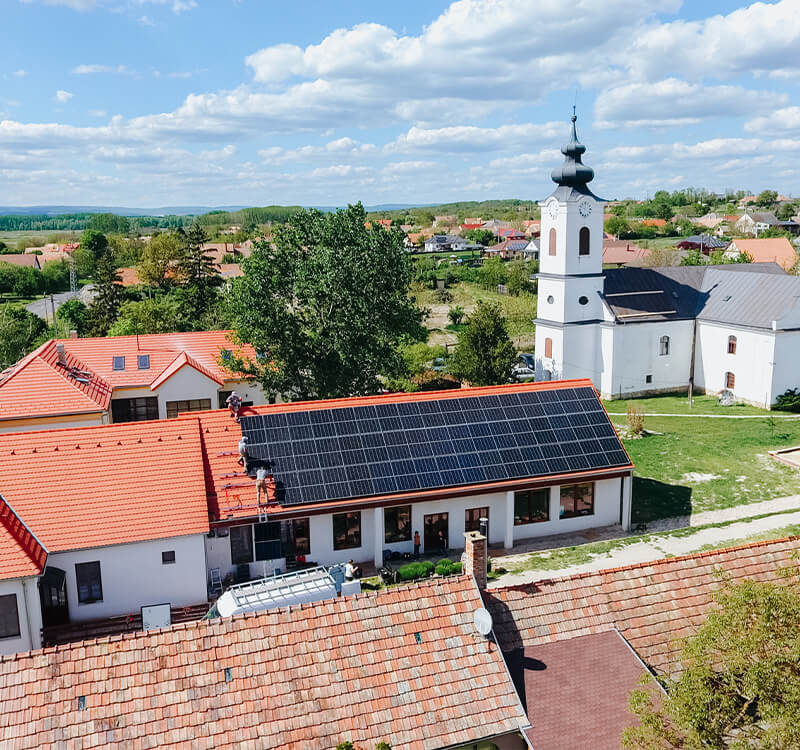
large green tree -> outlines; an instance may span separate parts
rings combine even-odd
[[[98,231],[92,229],[88,229],[81,234],[80,243],[80,247],[91,252],[95,259],[99,259],[106,251],[108,247],[108,241],[105,235]]]
[[[448,368],[451,374],[476,386],[501,384],[509,382],[516,359],[516,353],[508,333],[506,320],[498,304],[479,301],[475,310],[468,319],[466,327],[458,334],[458,344],[449,362]]]
[[[505,265],[502,259],[498,257],[489,257],[478,270],[478,276],[480,284],[487,289],[496,290],[497,286],[506,282],[507,278],[507,273]]]
[[[683,671],[677,678],[663,681],[668,696],[657,704],[646,691],[635,691],[631,698],[631,708],[641,721],[640,727],[627,729],[622,744],[631,750],[671,749],[676,750],[707,750],[715,747],[733,750],[793,750],[800,747],[800,583],[795,565],[785,582],[727,581],[714,595],[716,606],[694,636],[687,639],[682,654]]]
[[[213,258],[203,247],[208,240],[206,232],[200,224],[195,223],[185,235],[182,252],[177,264],[182,278],[182,286],[179,296],[182,313],[186,319],[199,321],[217,301],[219,287],[222,281],[219,275],[219,269]]]
[[[108,336],[153,333],[162,333],[189,330],[193,327],[190,322],[183,319],[180,313],[178,302],[173,295],[167,294],[139,301],[127,301],[121,305],[117,319],[109,329]]]
[[[184,246],[184,237],[174,232],[156,234],[143,248],[141,260],[137,269],[139,277],[142,283],[157,287],[165,286],[167,281],[167,271],[176,264],[182,257]]]
[[[120,276],[114,265],[111,252],[107,251],[101,256],[96,265],[93,281],[95,289],[95,296],[89,308],[89,330],[91,336],[105,336],[117,318],[123,294],[123,289]]]
[[[400,341],[420,334],[421,313],[408,296],[413,264],[402,244],[402,235],[396,231],[365,228],[366,214],[360,203],[327,215],[315,210],[299,211],[286,225],[275,227],[273,243],[256,242],[252,255],[243,261],[244,276],[233,281],[231,308],[239,340],[252,344],[260,355],[258,361],[247,364],[245,370],[259,379],[267,392],[297,398],[317,397],[321,398],[376,393],[382,388],[382,379],[403,374],[406,365],[399,351]]]
[[[7,303],[0,307],[0,370],[4,369],[17,361],[40,344],[47,329],[45,322],[20,306]]]

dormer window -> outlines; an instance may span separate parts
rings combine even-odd
[[[147,355],[138,355],[137,361],[138,369],[141,370],[146,370],[150,369],[150,356],[146,354]]]
[[[125,356],[114,356],[112,366],[114,371],[125,371]]]

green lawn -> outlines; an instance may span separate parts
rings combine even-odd
[[[690,409],[688,402],[688,395],[684,393],[679,395],[663,395],[647,398],[612,400],[603,402],[609,414],[624,414],[629,404],[648,413],[677,414],[709,414],[732,415],[770,415],[768,411],[762,408],[741,404],[737,404],[730,406],[721,406],[715,396],[696,395],[693,400],[693,405]],[[774,410],[775,414],[786,414]]]
[[[800,493],[800,472],[776,461],[767,454],[769,450],[800,444],[800,421],[781,420],[771,427],[765,419],[728,420],[724,419],[664,418],[653,417],[644,419],[645,428],[662,434],[626,440],[625,445],[635,465],[633,523],[643,523],[655,519],[752,503]],[[623,419],[611,417],[619,425]]]

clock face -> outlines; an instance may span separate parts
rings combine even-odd
[[[555,219],[558,214],[558,206],[557,201],[554,200],[550,202],[548,207],[548,211],[551,217],[551,218]]]
[[[589,201],[584,200],[580,203],[578,208],[580,215],[584,217],[588,217],[591,213],[592,207]]]

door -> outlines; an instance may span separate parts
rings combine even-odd
[[[438,514],[424,515],[424,553],[431,554],[440,551],[443,546],[445,550],[449,547],[448,526],[448,513],[442,513]],[[442,537],[438,536],[441,531]]]
[[[69,613],[66,592],[66,576],[63,570],[48,566],[39,582],[39,587],[43,627],[55,626],[69,623]]]
[[[474,531],[481,532],[480,523],[480,518],[486,518],[488,523],[489,513],[489,507],[483,507],[481,508],[477,508],[467,509],[465,512],[465,532]]]

